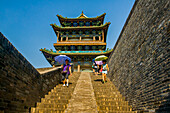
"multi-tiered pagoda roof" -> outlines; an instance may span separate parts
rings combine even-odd
[[[69,18],[58,15],[57,16],[60,22],[60,26],[59,26],[55,24],[50,24],[52,27],[57,37],[57,42],[53,44],[56,50],[56,51],[44,49],[41,49],[41,50],[47,59],[50,63],[52,62],[54,57],[62,54],[70,56],[73,60],[73,62],[77,62],[78,61],[83,63],[81,63],[83,66],[84,62],[88,63],[87,62],[92,60],[94,58],[99,55],[106,55],[108,56],[110,54],[111,50],[107,49],[106,51],[106,43],[107,31],[110,24],[110,22],[106,22],[104,25],[104,18],[106,14],[106,13],[103,14],[99,16],[91,18],[86,16],[82,11],[81,15],[76,18]]]

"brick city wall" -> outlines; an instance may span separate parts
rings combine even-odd
[[[61,70],[60,68],[53,68],[53,70],[39,73],[22,55],[22,54],[18,52],[16,48],[4,37],[2,33],[0,33],[0,112],[10,113],[29,112],[30,107],[35,106],[35,103],[39,101],[44,95],[48,93],[48,91],[52,89],[56,84],[58,84],[61,78],[60,76]]]
[[[170,15],[169,10],[170,12],[169,0],[136,0],[134,5],[121,32],[117,42],[109,58],[108,62],[110,69],[108,76],[117,87],[123,96],[127,97],[126,98],[135,110],[143,111],[156,112],[166,112],[170,111],[170,69],[169,71],[170,63],[170,50],[169,52],[170,44],[170,40],[169,36],[170,30],[169,19]]]

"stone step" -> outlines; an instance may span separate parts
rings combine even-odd
[[[53,104],[58,103],[68,104],[69,100],[65,99],[52,99],[42,98],[41,101],[41,103],[55,103]]]
[[[63,88],[52,89],[51,92],[64,92],[73,91],[74,89],[74,88],[63,86]]]
[[[125,99],[125,97],[111,97],[105,96],[107,97],[101,96],[95,98],[98,100],[102,100],[111,101],[120,100],[124,101]],[[112,96],[112,95],[111,94],[111,96]]]
[[[31,113],[64,113],[64,110],[60,110],[52,108],[31,108]]]
[[[49,99],[47,98],[54,99],[70,99],[71,97],[71,95],[58,95],[60,96],[54,95],[45,95],[45,98]]]
[[[67,104],[65,104],[59,103],[55,104],[41,103],[37,103],[37,108],[54,108],[58,110],[65,110],[67,108]]]
[[[116,97],[123,98],[122,95],[109,94],[106,93],[106,94],[95,93],[95,96],[98,97]]]
[[[64,92],[59,92],[61,93],[52,93],[47,95],[52,96],[71,96],[73,94],[69,93],[65,94]]]
[[[100,84],[101,85],[102,83],[102,86],[111,86],[109,85],[114,86],[114,85],[110,83],[113,83],[107,80],[104,84],[103,84],[102,80],[98,81],[95,80],[100,80],[96,78],[94,79],[93,79],[92,83],[94,83],[94,85],[99,85]]]
[[[48,92],[48,95],[67,95],[71,94],[71,91],[64,92],[60,91],[62,92],[55,91],[53,92]]]
[[[109,84],[109,85],[113,85],[114,84],[110,84],[111,83],[113,83],[107,79],[105,83],[106,84],[103,84],[102,80],[102,76],[101,78],[92,78],[92,83],[99,84],[108,85],[108,84],[106,83],[110,83]]]
[[[94,91],[95,95],[97,93],[103,95],[122,95],[118,92],[113,92],[115,91],[110,92],[106,91]]]
[[[101,95],[113,96],[122,97],[122,95],[120,93],[116,92],[111,92],[105,93],[107,92],[94,91],[94,92],[96,96]]]
[[[63,84],[59,84],[62,86],[54,87],[53,90],[60,89],[66,89],[71,88],[69,89],[74,88],[75,85],[73,84],[69,84],[69,87],[65,87],[67,86],[63,87]]]
[[[118,91],[117,88],[111,87],[113,86],[108,86],[96,85],[97,86],[93,86],[93,88],[98,89],[105,89],[105,88],[113,90]]]
[[[93,92],[97,95],[116,95],[123,96],[119,93],[121,92],[108,92],[110,93],[103,92],[95,91]]]
[[[53,90],[62,89],[71,89],[75,87],[76,86],[72,84],[70,85],[69,83],[69,87],[63,86],[63,84],[61,84],[61,87],[54,87]]]
[[[108,110],[117,111],[132,111],[132,108],[128,106],[119,106],[109,105],[111,106],[107,105],[101,105],[103,106],[98,106],[98,109],[103,110],[110,111]]]
[[[98,98],[114,98],[112,99],[117,98],[123,98],[121,99],[125,100],[125,97],[123,97],[120,95],[103,95],[95,94],[95,97]]]
[[[106,93],[113,92],[118,92],[118,91],[111,89],[104,88],[100,89],[96,89],[93,91],[97,92],[95,91],[102,92],[108,92]]]
[[[101,111],[98,111],[98,113],[137,113],[137,111],[115,111],[111,110],[107,111],[103,110],[99,110]]]
[[[70,86],[69,84],[69,87],[65,86],[60,87],[62,88],[57,87],[56,89],[56,87],[51,91],[55,90],[53,91],[62,90],[70,90],[74,89],[75,86]]]
[[[118,105],[118,106],[121,105],[119,106],[124,105],[128,105],[128,102],[126,101],[101,101],[97,100],[97,103],[99,106],[104,105],[115,105],[113,106]]]
[[[96,87],[92,87],[96,89],[95,90],[105,89],[115,91],[119,91],[115,88],[113,88],[109,86],[104,87],[102,86],[98,86]]]

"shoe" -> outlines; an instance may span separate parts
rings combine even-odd
[[[62,85],[65,86],[65,84]]]
[[[67,84],[67,88],[69,85],[70,84]]]
[[[104,81],[102,80],[103,85],[104,83]]]

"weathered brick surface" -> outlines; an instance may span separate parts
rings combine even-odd
[[[170,87],[170,69],[169,71],[170,63],[170,50],[169,52],[170,44],[170,40],[169,36],[170,30],[169,19],[170,15],[169,10],[170,12],[169,0],[136,0],[136,1],[126,22],[119,37],[117,42],[111,55],[109,58],[108,63],[110,67],[110,71],[108,75],[111,80],[116,86],[119,90],[126,98],[135,110],[141,110],[153,112],[166,112],[170,111],[170,95],[169,91]]]
[[[36,101],[37,102],[55,86],[59,83],[60,79],[60,77],[61,69],[56,69],[52,71],[45,73],[41,74],[23,57],[21,53],[19,53],[15,47],[4,37],[2,33],[0,33],[0,112],[4,111],[5,113],[9,113],[28,112],[30,107],[35,106]]]

